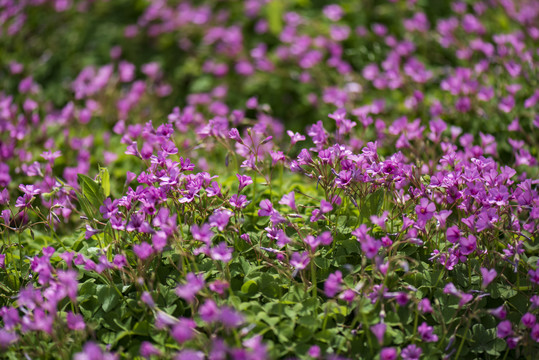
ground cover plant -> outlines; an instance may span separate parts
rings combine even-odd
[[[183,1],[177,0],[0,0],[0,353],[2,358],[147,359],[493,359],[534,359],[539,348],[538,142],[539,138],[539,0],[440,1],[342,1],[335,4],[312,0]]]

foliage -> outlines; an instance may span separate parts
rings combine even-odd
[[[538,76],[538,1],[501,2],[343,1],[338,5],[315,1],[250,0],[245,2],[197,1],[7,0],[0,7],[0,109],[0,348],[7,358],[85,358],[263,359],[294,358],[459,359],[535,358],[539,341],[538,170]]]

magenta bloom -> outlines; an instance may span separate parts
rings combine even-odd
[[[402,359],[405,360],[418,360],[420,357],[422,353],[422,349],[419,347],[413,344],[411,344],[402,350],[401,355]]]
[[[528,312],[522,316],[521,321],[524,326],[531,329],[536,323],[536,316]]]
[[[199,314],[202,320],[206,322],[210,323],[214,322],[218,320],[220,314],[219,309],[214,301],[210,299],[208,299],[199,309]]]
[[[434,215],[434,213],[436,209],[435,204],[431,202],[427,199],[426,198],[422,198],[419,205],[417,205],[415,209],[417,214],[417,224],[420,228],[424,229],[425,226],[428,220],[430,220]]]
[[[191,232],[195,240],[198,240],[205,243],[209,245],[210,241],[214,234],[209,224],[204,224],[199,227],[196,224],[191,227]]]
[[[228,247],[225,242],[221,242],[216,246],[211,248],[210,251],[210,255],[213,260],[215,260],[222,261],[226,263],[230,261],[232,258],[233,249]]]
[[[229,210],[224,209],[222,210],[215,210],[213,214],[209,217],[209,223],[211,227],[217,227],[219,231],[223,231],[228,224],[230,218],[232,217],[233,213]]]
[[[482,284],[482,288],[485,288],[496,278],[497,274],[496,270],[494,269],[489,269],[491,270],[484,268],[480,268],[481,273],[483,278]]]
[[[497,337],[501,338],[505,338],[511,336],[513,333],[511,320],[505,320],[501,322],[500,322],[497,328]]]
[[[433,327],[428,325],[425,321],[417,328],[418,333],[421,337],[423,341],[428,342],[434,342],[438,341],[438,336],[433,333]]]
[[[196,323],[191,319],[185,318],[181,318],[178,322],[173,328],[171,332],[172,337],[179,343],[181,344],[193,338],[195,334],[194,333],[194,328],[196,327]]]
[[[140,349],[140,355],[147,359],[151,357],[152,356],[162,356],[162,354],[160,350],[156,348],[153,344],[147,341],[143,341],[141,344]]]
[[[323,213],[327,213],[333,210],[333,207],[330,202],[324,201],[326,200],[321,200],[320,207],[320,211]]]
[[[68,312],[67,315],[67,325],[70,330],[84,330],[85,328],[85,324],[82,315],[78,314],[73,314],[72,312]]]
[[[339,270],[334,273],[329,275],[327,279],[324,284],[324,290],[327,297],[330,298],[334,297],[341,289],[342,278],[342,274]]]
[[[320,357],[321,353],[321,350],[319,346],[315,345],[314,345],[309,348],[308,355],[311,357],[316,358]]]
[[[197,293],[202,290],[205,284],[204,278],[202,274],[197,275],[193,273],[189,273],[185,276],[187,281],[186,284],[178,286],[175,291],[176,295],[186,300],[187,302],[192,303],[194,300]]]
[[[235,328],[241,325],[244,321],[244,317],[239,313],[233,309],[225,306],[221,310],[219,318],[222,324],[227,328]]]
[[[295,195],[294,191],[284,195],[279,202],[279,204],[284,205],[286,205],[293,209],[294,211],[298,211],[297,210],[295,202]]]
[[[460,238],[459,245],[460,243],[461,254],[464,255],[468,255],[475,251],[476,247],[477,247],[476,240],[475,236],[471,235],[470,234],[467,238],[465,237]]]
[[[253,183],[252,178],[246,175],[244,175],[236,174],[237,177],[239,182],[238,192],[239,192],[248,185]]]
[[[397,359],[398,354],[396,349],[391,347],[387,348],[383,348],[380,353],[380,360],[393,360]]]
[[[245,195],[239,195],[235,194],[230,198],[229,202],[232,206],[238,209],[241,209],[245,207],[250,203]]]
[[[301,270],[306,268],[310,261],[308,252],[304,252],[300,253],[296,252],[292,254],[290,261],[290,264],[296,268],[296,269]]]
[[[258,216],[270,216],[273,211],[273,207],[271,201],[267,199],[263,200],[259,203],[260,209],[258,212]]]
[[[384,337],[386,330],[387,327],[386,324],[382,323],[378,323],[378,324],[371,326],[370,329],[377,339],[379,344],[382,345],[384,341]]]
[[[133,251],[139,258],[143,260],[147,258],[153,253],[153,249],[151,245],[146,242],[142,242],[139,246],[139,244],[135,244],[133,247]]]

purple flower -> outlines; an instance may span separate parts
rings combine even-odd
[[[231,329],[231,328],[235,328],[241,325],[244,321],[244,317],[232,308],[224,306],[221,310],[220,317],[219,315],[220,320],[225,327]]]
[[[295,202],[295,195],[294,191],[284,195],[279,202],[279,204],[284,205],[286,205],[293,209],[294,211],[298,211],[297,210]]]
[[[232,128],[229,132],[228,134],[230,139],[231,139],[241,144],[243,144],[243,140],[242,140],[238,130],[237,128]]]
[[[180,318],[177,324],[173,328],[171,332],[172,337],[179,343],[181,344],[193,338],[195,334],[194,331],[196,324],[194,320],[186,318]]]
[[[464,237],[460,238],[459,242],[462,256],[463,255],[468,255],[475,251],[477,246],[475,236],[471,235],[467,236],[469,237]]]
[[[213,260],[222,261],[226,263],[230,261],[232,258],[233,249],[228,247],[227,246],[225,242],[221,242],[216,246],[211,248],[210,251],[210,255]]]
[[[93,229],[89,224],[86,224],[86,228],[85,237],[86,240],[90,239],[93,235],[100,233],[101,231],[97,229]]]
[[[200,227],[195,224],[191,228],[191,232],[193,236],[194,239],[205,243],[209,245],[212,238],[214,234],[209,224],[204,224]]]
[[[229,283],[223,280],[219,280],[219,279],[209,284],[209,286],[210,290],[217,293],[217,294],[222,295],[224,294],[225,290],[229,288]]]
[[[505,309],[504,305],[501,305],[500,307],[493,309],[489,311],[492,315],[502,320],[506,318],[507,315],[507,311]]]
[[[384,341],[384,337],[386,330],[387,327],[386,324],[382,323],[378,323],[378,324],[371,326],[370,329],[377,339],[379,344],[382,345]]]
[[[258,216],[270,216],[273,211],[273,207],[271,201],[267,199],[265,199],[261,201],[259,205],[260,206],[260,210],[258,212]]]
[[[218,320],[220,315],[219,309],[214,301],[210,299],[209,299],[205,301],[205,302],[199,309],[199,314],[202,320],[206,322],[210,323],[214,322]]]
[[[386,226],[385,223],[389,214],[388,211],[384,211],[382,215],[382,216],[379,217],[375,215],[371,216],[370,219],[373,223],[373,224],[377,225],[385,231],[386,230]]]
[[[323,213],[327,213],[333,210],[333,207],[330,202],[323,200],[321,200],[320,205],[320,211]]]
[[[139,244],[135,244],[133,247],[133,251],[140,259],[144,260],[152,255],[153,251],[153,249],[151,245],[146,242],[142,242],[139,246]]]
[[[8,203],[9,203],[10,198],[8,189],[6,188],[4,188],[0,193],[0,204],[4,205]]]
[[[140,355],[145,358],[148,359],[153,356],[155,356],[159,357],[163,356],[161,351],[154,346],[153,344],[147,341],[143,341],[141,344],[140,349]]]
[[[387,347],[389,348],[383,348],[380,353],[380,360],[394,360],[397,358],[398,354],[396,349],[391,347]]]
[[[103,215],[103,219],[108,219],[112,216],[118,213],[118,205],[119,201],[114,199],[114,203],[110,198],[106,198],[102,206],[100,206],[99,210],[102,215]]]
[[[155,307],[155,303],[152,296],[149,292],[145,291],[141,294],[141,300],[147,305],[152,308]]]
[[[174,360],[204,360],[205,356],[203,352],[189,349],[187,349],[180,351],[174,358]]]
[[[484,268],[480,268],[481,273],[483,278],[482,285],[483,290],[485,288],[496,278],[497,274],[496,270],[494,269],[489,269],[491,270]]]
[[[309,253],[305,251],[305,252],[300,253],[296,252],[293,253],[290,260],[290,264],[296,268],[296,269],[301,270],[306,268],[310,261],[309,257]]]
[[[295,133],[290,130],[287,130],[287,134],[289,135],[291,139],[290,142],[291,146],[292,146],[299,141],[304,141],[306,137],[297,132]]]
[[[539,342],[539,324],[535,324],[532,329],[530,335],[531,337],[534,341]],[[1,346],[1,339],[0,341],[0,348]]]
[[[315,345],[314,345],[309,348],[308,353],[309,356],[315,358],[319,358],[321,354],[321,350],[319,346]]]
[[[427,221],[431,219],[434,215],[434,213],[436,209],[435,204],[431,202],[427,199],[426,198],[422,198],[419,205],[417,205],[415,209],[417,214],[417,225],[422,229],[424,229]]]
[[[228,224],[230,217],[232,217],[233,213],[229,210],[224,209],[222,210],[215,210],[213,214],[209,217],[209,223],[211,227],[217,227],[219,231],[223,231]]]
[[[521,321],[524,326],[531,329],[536,323],[536,316],[528,312],[522,316]]]
[[[401,353],[401,356],[403,360],[419,360],[420,357],[422,353],[422,349],[414,344],[411,344],[404,348]]]
[[[176,231],[177,223],[176,224],[177,214],[170,215],[170,210],[166,207],[162,207],[154,218],[152,222],[153,226],[159,227],[168,235],[170,235]]]
[[[418,305],[418,310],[423,313],[432,313],[433,311],[430,301],[428,298],[425,298],[421,300]]]
[[[438,341],[438,336],[433,333],[433,327],[428,325],[425,321],[417,328],[418,333],[421,337],[423,341],[428,342],[434,342]]]
[[[189,303],[191,303],[194,301],[195,297],[200,290],[202,290],[205,284],[204,277],[202,274],[197,275],[193,273],[188,273],[186,276],[186,284],[178,286],[175,291],[176,295],[184,299]]]
[[[324,290],[327,297],[330,298],[334,297],[341,289],[342,278],[342,274],[339,270],[334,273],[329,275],[324,284]]]
[[[370,236],[367,236],[365,240],[361,242],[361,248],[362,250],[365,254],[368,259],[371,259],[375,257],[382,245],[381,241],[376,240]]]
[[[239,195],[235,194],[230,198],[229,202],[232,206],[238,209],[241,209],[245,207],[250,203],[245,195]]]
[[[70,330],[75,330],[73,331],[80,330],[84,330],[85,328],[85,324],[82,315],[78,314],[74,314],[71,312],[67,312],[67,325]]]
[[[502,338],[502,339],[511,336],[513,333],[511,320],[504,320],[498,324],[497,331],[497,337]]]
[[[395,298],[396,298],[397,303],[401,306],[405,306],[408,302],[409,301],[409,297],[407,293],[403,292],[398,292]]]
[[[236,174],[237,177],[239,182],[238,193],[242,191],[242,189],[246,187],[248,185],[253,183],[252,178],[246,175],[244,175]]]
[[[460,231],[458,227],[459,226],[454,225],[454,226],[449,227],[446,232],[446,237],[448,241],[454,244],[458,242],[460,238]]]
[[[9,332],[3,329],[0,329],[0,349],[5,349],[7,348],[12,344],[18,341],[18,337],[15,333]]]
[[[158,252],[162,251],[163,249],[167,244],[167,234],[163,231],[158,231],[153,235],[152,240],[153,248]]]
[[[117,359],[117,356],[107,352],[103,352],[100,347],[96,344],[92,342],[87,342],[80,353],[76,353],[73,358],[75,360],[99,359],[102,360],[110,360]]]

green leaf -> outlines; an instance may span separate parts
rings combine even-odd
[[[317,323],[314,317],[312,316],[304,316],[302,317],[297,320],[298,324],[302,325],[312,330],[316,330],[317,328]]]
[[[101,186],[104,192],[105,197],[106,197],[110,196],[110,176],[109,172],[107,168],[100,168],[99,171],[99,175]]]
[[[282,29],[282,17],[284,9],[284,5],[282,0],[271,0],[267,6],[267,18],[269,26],[270,31],[274,34],[279,34]]]
[[[374,192],[368,195],[365,200],[361,207],[361,211],[360,212],[363,223],[364,222],[369,220],[371,216],[379,214],[382,208],[384,199],[384,189],[379,189]]]
[[[112,287],[105,285],[97,285],[97,294],[98,300],[102,307],[103,311],[108,312],[115,308],[119,303],[119,296],[116,290]]]
[[[259,286],[260,290],[262,293],[264,295],[271,298],[278,298],[280,295],[280,288],[276,281],[275,281],[274,277],[268,274],[263,274],[260,281]]]
[[[330,265],[330,261],[326,258],[320,257],[316,257],[314,260],[316,266],[322,269],[328,269]]]
[[[242,285],[241,290],[242,293],[250,295],[254,295],[258,290],[258,286],[256,281],[254,280],[249,280]]]
[[[103,203],[105,199],[105,195],[102,187],[95,181],[89,177],[82,174],[78,174],[78,182],[81,188],[81,193],[88,201],[93,206],[92,213],[95,213],[97,210]]]

